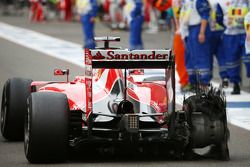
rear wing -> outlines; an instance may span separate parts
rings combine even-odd
[[[172,90],[172,96],[171,101],[172,105],[167,105],[172,107],[167,109],[174,111],[175,101],[175,68],[174,57],[171,53],[170,49],[143,50],[139,50],[117,49],[107,48],[105,47],[100,49],[85,49],[85,54],[84,58],[85,66],[85,73],[86,95],[86,113],[88,116],[91,111],[92,113],[92,73],[93,75],[92,69],[95,68],[121,69],[132,69],[136,68],[136,69],[140,68],[147,69],[145,68],[154,69],[165,69],[166,87],[170,86]],[[124,72],[125,84],[126,89],[126,72]],[[108,38],[102,41],[108,42]],[[126,91],[125,93],[125,100],[126,98]],[[104,44],[108,46],[110,45]],[[171,83],[166,83],[169,82]]]
[[[89,62],[92,62],[92,67],[95,68],[108,68],[121,69],[142,68],[159,68],[164,69],[171,66],[172,64],[171,50],[135,50],[131,51],[126,49],[124,50],[107,50],[102,49],[98,50],[92,50],[86,51],[89,53],[85,55],[88,60],[89,58]]]

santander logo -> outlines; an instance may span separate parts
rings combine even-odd
[[[169,54],[165,53],[167,52],[160,53],[156,53],[156,51],[149,51],[140,53],[136,52],[117,52],[110,50],[106,51],[98,51],[93,55],[92,59],[95,60],[166,60],[169,58]]]
[[[95,56],[92,57],[92,59],[100,60],[101,59],[105,59],[105,57],[100,53],[102,52],[98,51]]]

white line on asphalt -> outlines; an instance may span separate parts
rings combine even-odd
[[[50,56],[55,57],[60,59],[77,65],[81,67],[83,67],[83,50],[81,45],[67,41],[66,41],[59,39],[43,34],[37,32],[22,28],[13,26],[2,22],[0,22],[0,37],[26,47],[46,54]]]

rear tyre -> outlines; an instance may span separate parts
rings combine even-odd
[[[37,93],[32,93],[28,100],[28,109],[25,118],[25,138],[24,145],[26,158],[27,158],[29,162],[34,163],[59,162],[65,161],[66,155],[67,155],[68,137],[69,113],[68,101],[66,95],[61,93],[45,92],[35,92]]]
[[[209,152],[204,155],[207,157],[226,161],[230,159],[228,145],[228,139],[230,133],[227,126],[227,118],[226,114],[225,101],[218,95],[213,92],[207,95],[195,95],[188,98],[184,101],[184,109],[188,114],[188,123],[190,126],[191,131],[190,146],[187,150],[194,148],[200,148],[205,147],[210,145],[212,146]]]
[[[27,99],[30,94],[31,90],[30,87],[32,80],[28,79],[17,78],[13,78],[8,80],[7,80],[4,86],[3,91],[2,97],[1,112],[1,132],[4,138],[11,141],[23,140],[24,134],[24,119],[25,113],[27,109]]]
[[[220,153],[218,157],[221,161],[222,160],[226,161],[230,160],[230,158],[228,146],[227,141],[223,141],[219,146],[221,152]]]

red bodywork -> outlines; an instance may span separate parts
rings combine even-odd
[[[131,75],[127,76],[128,84],[127,94],[129,98],[135,100],[135,101],[144,105],[152,107],[157,113],[166,112],[167,110],[167,104],[168,100],[165,82],[160,81],[148,82],[136,82],[134,78],[137,78],[137,75]],[[70,110],[85,110],[86,104],[86,97],[85,80],[85,76],[76,76],[72,82],[62,82],[58,83],[48,82],[40,82],[36,81],[32,83],[32,86],[36,86],[39,87],[38,92],[46,91],[53,92],[58,92],[66,94],[68,98],[68,102]],[[93,93],[93,104],[97,103],[103,99],[108,98],[113,99],[109,96],[111,91],[114,86],[115,82],[119,79],[123,79],[122,70],[110,69],[98,69],[93,79],[93,86],[94,84]],[[137,113],[144,111],[135,111]],[[95,110],[95,107],[92,109]]]
[[[141,70],[135,70],[126,76],[126,82],[127,86],[124,86],[125,78],[124,74],[124,70],[120,69],[108,69],[98,68],[100,69],[90,70],[91,74],[91,79],[86,76],[76,76],[74,80],[70,82],[33,82],[32,85],[37,87],[39,92],[45,91],[65,93],[67,96],[70,110],[78,110],[86,113],[86,118],[88,118],[90,112],[96,113],[100,113],[108,115],[111,114],[116,114],[119,103],[126,98],[128,100],[133,103],[134,109],[133,107],[134,113],[143,114],[152,114],[163,113],[168,111],[168,104],[172,102],[173,97],[171,92],[169,88],[171,87],[171,81],[170,76],[168,80],[169,82],[159,79],[148,81],[144,79],[150,77]],[[163,122],[163,116],[159,116],[161,117],[157,117],[157,122]],[[110,121],[110,119],[106,119],[100,121]],[[168,75],[161,74],[164,78]],[[89,105],[86,106],[87,102]],[[91,101],[88,99],[92,99]]]

